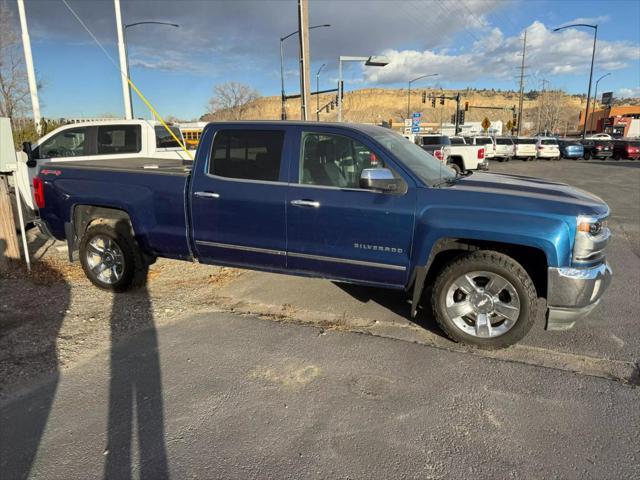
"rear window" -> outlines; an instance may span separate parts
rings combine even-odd
[[[465,142],[463,138],[461,137],[450,137],[451,146],[452,145],[465,145]]]
[[[141,151],[141,129],[140,125],[109,125],[107,126],[99,126],[97,136],[97,154],[118,154],[137,153]]]
[[[155,126],[156,144],[156,148],[167,148],[182,147],[167,130],[162,126]],[[178,127],[171,126],[169,128],[174,135],[180,140],[183,141],[183,137],[181,132]]]
[[[239,179],[266,181],[275,181],[279,179],[284,136],[284,132],[280,130],[224,130],[216,133],[209,168],[209,173],[223,177]]]
[[[449,137],[443,136],[436,136],[432,137],[422,137],[421,140],[421,144],[424,145],[450,145],[451,143],[449,139]]]
[[[541,143],[543,145],[556,145],[558,144],[557,140],[549,139],[545,139],[547,140],[541,140],[540,144]]]
[[[496,140],[496,144],[499,145],[513,145],[513,141],[511,139],[507,138],[497,138]]]
[[[475,141],[477,145],[483,145],[492,144],[493,142],[491,138],[483,137],[481,138],[476,138]]]
[[[536,143],[536,139],[530,138],[525,138],[523,139],[516,139],[515,142],[516,144],[531,145],[535,145]]]

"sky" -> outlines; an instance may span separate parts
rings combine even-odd
[[[320,89],[337,87],[339,55],[386,55],[391,62],[385,68],[367,67],[359,63],[344,64],[345,91],[367,87],[406,88],[409,79],[428,74],[439,74],[415,83],[415,87],[518,89],[523,33],[527,31],[526,90],[540,89],[544,78],[549,88],[586,94],[594,30],[587,28],[570,28],[554,34],[554,28],[572,23],[598,24],[598,39],[593,81],[605,73],[612,73],[600,82],[599,93],[612,90],[617,98],[640,97],[640,2],[634,0],[327,0],[310,0],[309,25],[332,25],[310,31],[312,85],[315,90],[316,71],[325,64],[320,76]],[[250,85],[264,95],[280,95],[279,38],[297,30],[297,0],[121,0],[123,22],[164,21],[180,24],[178,28],[159,25],[141,25],[126,29],[131,78],[161,114],[190,120],[204,114],[215,85],[232,80]],[[43,117],[94,117],[108,114],[122,117],[124,111],[119,68],[108,58],[60,0],[25,0],[36,74],[42,83],[41,106]],[[66,0],[118,64],[118,54],[113,0]],[[288,94],[299,93],[297,35],[285,40],[285,89]],[[133,106],[136,116],[149,117],[148,109],[136,98]],[[17,10],[13,21],[19,33]],[[16,11],[14,0],[7,0]]]

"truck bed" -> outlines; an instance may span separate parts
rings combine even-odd
[[[174,159],[144,158],[128,158],[124,159],[86,160],[77,161],[49,162],[43,168],[55,168],[63,166],[66,168],[77,168],[97,170],[105,170],[123,172],[134,172],[138,173],[151,172],[155,173],[185,176],[189,174],[192,168],[193,162],[188,160]]]

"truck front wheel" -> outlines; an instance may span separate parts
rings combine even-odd
[[[114,225],[107,223],[100,223],[89,227],[82,238],[79,249],[81,263],[86,276],[93,284],[102,289],[121,292],[144,285],[147,277],[148,265],[140,251],[139,246],[130,232],[130,228],[127,222],[119,221]]]
[[[532,327],[537,313],[537,296],[535,287],[531,279],[523,267],[509,256],[493,251],[484,250],[470,253],[459,257],[441,271],[435,282],[432,297],[432,306],[435,318],[448,337],[455,341],[487,349],[503,348],[514,344],[524,337]]]

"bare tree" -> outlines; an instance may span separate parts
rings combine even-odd
[[[259,92],[251,87],[237,82],[228,82],[214,86],[214,96],[209,100],[208,107],[210,119],[236,120],[240,120],[244,118],[252,103],[260,97]]]
[[[6,0],[0,0],[0,116],[9,117],[13,121],[19,116],[23,115],[27,109],[27,101],[29,93],[27,79],[23,61],[21,47],[13,23],[13,16],[8,7]]]

